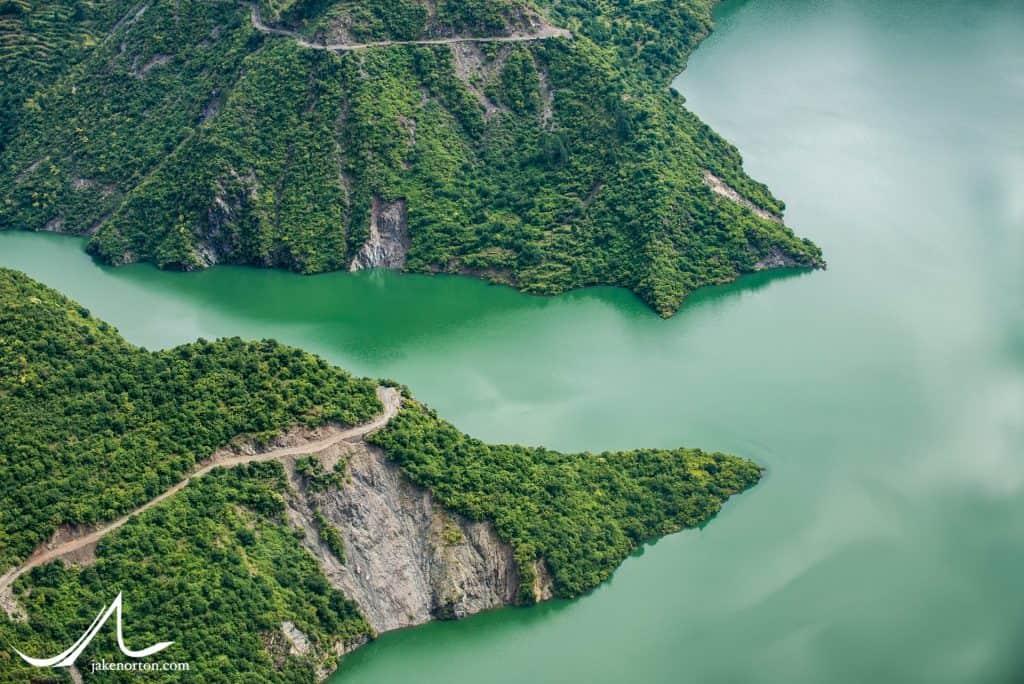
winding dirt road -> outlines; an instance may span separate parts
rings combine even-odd
[[[342,441],[360,439],[383,428],[396,414],[401,404],[401,394],[395,388],[377,387],[377,394],[384,407],[383,413],[367,423],[348,428],[328,427],[330,434],[322,439],[254,454],[229,455],[223,451],[219,452],[194,471],[188,477],[161,494],[127,514],[98,528],[51,547],[47,544],[42,545],[20,566],[14,567],[0,577],[0,595],[4,600],[0,600],[9,615],[13,609],[9,589],[15,580],[32,569],[96,543],[106,535],[122,526],[135,516],[155,506],[184,488],[193,480],[203,476],[219,467],[232,467],[243,464],[268,461],[294,456],[316,454]]]
[[[254,28],[266,34],[292,38],[301,46],[313,49],[341,52],[366,49],[376,47],[384,47],[406,45],[439,45],[463,43],[497,43],[526,42],[559,37],[571,38],[572,34],[568,30],[543,23],[535,33],[513,33],[505,36],[483,37],[457,37],[432,39],[379,41],[363,43],[345,43],[327,44],[310,42],[294,31],[267,26],[262,22],[257,5],[251,5],[251,21]]]

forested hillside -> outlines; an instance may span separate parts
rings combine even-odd
[[[109,33],[124,6],[117,2],[65,2],[61,0],[2,0],[0,4],[0,117],[0,151],[5,148],[8,141],[18,131],[18,121],[32,96],[40,87],[50,84],[76,63],[86,58]]]
[[[252,343],[231,339],[150,352],[131,345],[80,306],[22,274],[0,268],[0,480],[0,573],[19,564],[61,524],[106,522],[153,499],[187,476],[196,462],[242,433],[260,440],[294,423],[363,422],[382,411],[372,381],[357,379],[309,354],[268,341]],[[373,635],[357,604],[345,598],[302,544],[303,533],[284,512],[293,495],[280,461],[214,469],[101,538],[93,558],[43,564],[18,577],[7,594],[0,586],[0,604],[28,617],[24,622],[0,615],[0,681],[22,682],[43,672],[25,667],[12,648],[39,656],[59,653],[75,640],[118,592],[123,592],[134,643],[175,640],[165,659],[192,663],[191,682],[312,682],[346,649]],[[519,569],[520,603],[536,601],[536,573],[550,573],[554,596],[573,597],[597,585],[643,540],[708,522],[728,497],[757,483],[761,469],[741,458],[687,449],[568,454],[514,445],[489,445],[465,435],[407,396],[402,410],[371,439],[411,482],[430,489],[439,505],[470,519],[491,522],[499,538],[510,545]],[[86,652],[91,659],[121,660],[109,627]],[[344,461],[341,470],[315,480],[317,491],[345,486]],[[309,642],[299,652],[288,644],[289,623]],[[130,673],[82,673],[85,677],[132,681]],[[181,674],[146,673],[156,681],[182,681]],[[299,459],[293,465],[310,480],[310,459]],[[320,529],[321,537],[339,539],[330,529]],[[332,553],[344,564],[344,547]]]
[[[553,0],[537,5],[497,0],[261,0],[258,11],[235,0],[89,3],[84,0],[8,0],[0,4],[3,128],[0,141],[0,229],[43,229],[90,235],[89,251],[112,264],[148,259],[165,268],[193,269],[226,262],[275,266],[308,273],[368,265],[354,258],[387,220],[408,253],[391,265],[414,271],[468,273],[547,295],[598,282],[630,287],[664,316],[673,313],[692,289],[772,266],[822,266],[820,250],[780,223],[784,205],[743,173],[739,153],[686,110],[667,84],[710,25],[710,4],[701,0],[610,3],[593,0]],[[511,42],[459,42],[326,50],[315,47],[395,40],[441,40],[454,38],[500,38]],[[711,190],[713,176],[760,213]]]
[[[476,520],[494,520],[499,535],[513,546],[522,573],[521,599],[532,601],[535,561],[542,560],[552,576],[556,596],[572,597],[595,587],[644,541],[686,528],[699,526],[712,518],[727,498],[756,484],[762,473],[756,464],[733,456],[690,449],[652,449],[594,454],[565,454],[545,449],[515,445],[490,445],[464,435],[427,408],[411,402],[382,431],[368,438],[398,463],[414,482],[430,488],[445,506]]]
[[[11,648],[38,655],[59,653],[77,640],[96,616],[119,593],[123,593],[126,637],[131,644],[174,641],[173,647],[146,660],[189,664],[188,672],[90,672],[90,661],[125,662],[118,648],[113,620],[98,634],[76,664],[85,681],[120,682],[169,682],[309,684],[318,680],[318,667],[335,665],[335,643],[358,644],[373,634],[357,606],[329,585],[316,561],[301,547],[293,529],[283,520],[285,476],[279,463],[263,463],[218,471],[192,484],[156,508],[141,515],[99,543],[94,564],[81,568],[53,562],[19,581],[18,598],[29,619],[23,623],[0,616],[0,683],[71,681],[66,670],[33,668],[24,664]],[[289,622],[310,641],[309,653],[294,654],[281,625]]]
[[[354,424],[366,421],[381,411],[373,382],[355,378],[305,352],[269,341],[251,343],[233,339],[191,344],[152,353],[127,344],[112,327],[92,317],[87,310],[18,273],[0,269],[0,461],[0,572],[25,557],[61,525],[94,523],[113,519],[175,485],[201,460],[243,433],[258,441],[299,423],[314,425],[332,421]]]

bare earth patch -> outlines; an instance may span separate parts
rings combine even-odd
[[[723,180],[706,169],[704,172],[704,182],[713,192],[730,200],[748,209],[761,218],[778,223],[783,223],[782,218],[758,206],[743,196]]]

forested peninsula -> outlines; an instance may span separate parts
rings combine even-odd
[[[83,307],[16,271],[0,269],[0,579],[0,682],[79,676],[131,681],[132,673],[42,670],[28,667],[12,649],[38,657],[59,653],[80,636],[104,606],[122,592],[132,644],[174,641],[160,658],[191,664],[191,680],[210,682],[312,682],[327,676],[343,655],[385,631],[437,619],[458,618],[489,608],[578,595],[596,586],[644,540],[709,521],[730,496],[756,484],[762,472],[755,463],[732,456],[685,448],[567,454],[536,447],[487,444],[461,433],[395,383],[357,378],[308,353],[270,341],[205,340],[157,352],[133,346]],[[82,658],[119,660],[115,631],[107,625]],[[153,681],[181,681],[180,673],[152,673]]]
[[[307,273],[374,267],[474,275],[543,295],[598,283],[629,287],[663,316],[671,315],[693,289],[765,268],[824,266],[820,250],[782,223],[784,204],[744,173],[739,152],[690,113],[668,84],[709,28],[712,0],[609,2],[595,0],[262,0],[254,6],[234,0],[109,0],[0,0],[0,229],[48,230],[89,236],[89,252],[114,265],[145,260],[164,268],[190,270],[221,263],[246,263]]]

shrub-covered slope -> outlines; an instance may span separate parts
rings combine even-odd
[[[465,435],[425,407],[410,401],[384,430],[368,438],[385,449],[414,482],[430,488],[445,506],[476,520],[494,520],[499,536],[512,545],[522,574],[521,599],[531,601],[536,560],[542,560],[552,576],[555,595],[570,598],[599,585],[641,542],[709,521],[729,496],[753,486],[760,479],[761,469],[750,461],[719,453],[709,453],[694,449],[646,449],[624,452],[565,454],[540,448],[511,445],[490,445]]]
[[[64,0],[0,0],[0,151],[5,148],[8,141],[17,131],[21,112],[33,106],[30,100],[39,87],[53,82],[73,65],[83,60],[108,34],[125,2],[68,2]]]
[[[304,550],[284,514],[285,474],[279,463],[261,463],[214,471],[100,541],[94,565],[66,567],[59,561],[34,570],[30,576],[19,580],[17,595],[28,621],[10,621],[0,613],[0,683],[71,681],[63,669],[37,669],[24,664],[11,647],[39,658],[59,653],[78,639],[96,616],[119,593],[123,594],[124,637],[130,648],[140,649],[160,641],[174,641],[172,647],[140,662],[188,663],[188,671],[146,672],[91,671],[90,662],[106,661],[114,665],[130,662],[118,649],[113,617],[75,663],[86,682],[167,682],[311,684],[319,679],[317,670],[336,664],[335,644],[353,647],[373,635],[357,606],[329,585],[316,561]],[[306,653],[298,653],[284,632],[289,622],[307,641]]]
[[[309,354],[271,342],[247,343],[235,339],[196,343],[154,353],[132,346],[80,306],[22,274],[0,268],[0,557],[0,573],[20,563],[61,524],[106,522],[160,495],[187,476],[197,462],[239,434],[268,435],[294,423],[362,422],[382,411],[371,381],[355,379]],[[157,681],[260,682],[309,682],[333,662],[339,641],[350,647],[372,632],[356,605],[331,586],[284,513],[290,492],[281,463],[269,462],[211,471],[100,539],[93,563],[65,568],[61,560],[35,568],[16,579],[11,595],[28,616],[25,622],[10,620],[0,612],[0,682],[19,682],[50,673],[26,668],[11,646],[39,657],[59,653],[74,641],[117,593],[123,591],[132,647],[173,639],[175,647],[154,659],[191,662],[191,674],[146,672]],[[761,473],[755,464],[732,456],[687,449],[567,454],[513,445],[489,445],[466,436],[409,397],[397,416],[371,438],[412,482],[430,489],[441,505],[474,520],[492,521],[498,536],[512,547],[520,570],[520,601],[533,602],[535,572],[549,570],[555,596],[573,597],[599,584],[641,541],[710,520],[729,496],[755,484]],[[122,661],[109,625],[83,657]],[[289,654],[288,622],[310,641],[306,654]],[[132,681],[132,673],[88,673],[86,660],[81,668],[86,678]],[[343,487],[345,477],[323,477],[317,488]],[[298,459],[298,471],[308,473],[309,459]]]
[[[332,421],[356,424],[370,419],[382,410],[373,382],[353,377],[310,354],[269,341],[250,343],[235,339],[190,344],[164,351],[148,352],[126,343],[112,327],[92,317],[86,309],[16,272],[0,270],[0,498],[0,572],[24,557],[63,524],[87,524],[114,519],[175,485],[200,461],[241,434],[269,437],[297,423],[316,424]]]
[[[709,171],[766,214],[781,216],[784,205],[742,171],[739,153],[689,113],[666,84],[710,25],[710,3],[699,0],[608,3],[597,0],[553,0],[540,6],[495,0],[261,0],[261,20],[286,36],[256,29],[252,7],[229,0],[91,4],[76,0],[9,0],[0,12],[6,51],[2,92],[5,124],[0,157],[0,228],[57,230],[91,235],[90,251],[112,264],[147,259],[167,268],[193,269],[220,262],[241,262],[311,272],[348,268],[370,234],[375,209],[396,201],[411,247],[403,266],[410,271],[472,273],[540,294],[603,282],[631,288],[663,315],[670,315],[692,289],[765,267],[822,265],[820,250],[783,225],[714,193],[705,180]],[[523,42],[396,45],[337,52],[302,45],[477,36],[532,36],[555,25],[573,34]]]

